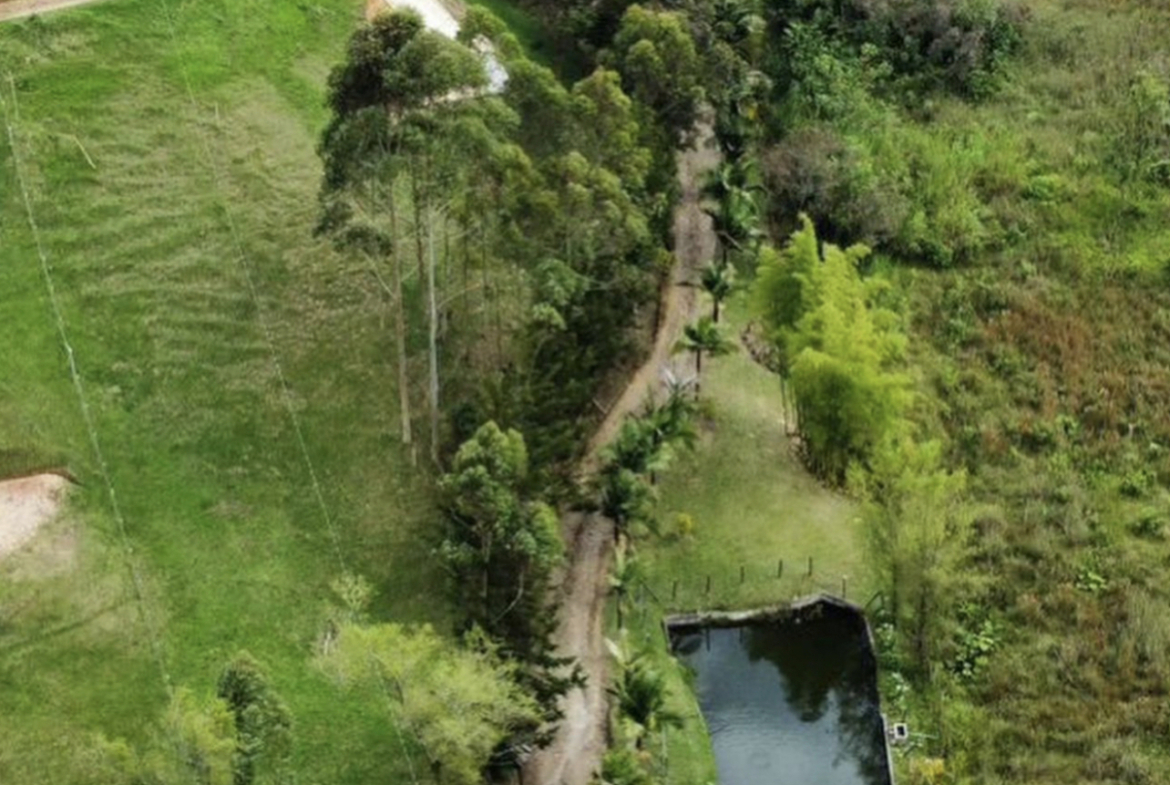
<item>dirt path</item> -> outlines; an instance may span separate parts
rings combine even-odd
[[[73,7],[90,4],[100,0],[7,0],[0,2],[0,22],[22,18],[30,16]]]
[[[68,482],[64,477],[54,474],[42,474],[0,482],[0,559],[15,551],[33,537],[40,526],[53,518],[62,502]]]
[[[608,584],[607,577],[613,537],[612,522],[600,516],[573,512],[565,515],[561,523],[571,559],[560,585],[562,604],[556,641],[560,655],[575,657],[586,674],[586,686],[568,693],[561,704],[565,715],[551,746],[534,754],[525,767],[523,780],[526,785],[588,785],[606,749],[606,693],[608,657],[604,643],[604,615]],[[661,374],[667,368],[680,372],[685,359],[673,357],[673,348],[687,323],[694,317],[699,301],[693,285],[700,267],[715,256],[716,243],[709,218],[700,207],[700,189],[704,172],[714,167],[719,157],[708,125],[702,126],[696,146],[680,156],[678,169],[683,198],[675,216],[674,235],[677,263],[672,274],[672,283],[665,295],[663,315],[651,355],[635,374],[592,438],[582,463],[582,475],[589,478],[597,469],[599,451],[613,438],[625,417],[637,411],[647,398],[661,391]]]

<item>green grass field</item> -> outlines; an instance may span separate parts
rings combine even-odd
[[[0,27],[0,89],[16,143],[0,135],[0,451],[60,457],[81,479],[66,513],[34,547],[0,563],[0,781],[8,785],[82,781],[86,741],[94,732],[141,742],[166,703],[164,677],[207,695],[227,657],[245,647],[263,661],[297,718],[295,763],[301,783],[402,781],[383,706],[341,696],[308,662],[329,610],[329,583],[345,568],[369,577],[378,589],[373,612],[381,618],[446,622],[444,604],[433,599],[442,579],[429,564],[431,509],[426,483],[397,444],[391,341],[376,283],[312,236],[319,168],[313,145],[324,121],[323,80],[360,15],[360,3],[332,0],[303,4],[227,0],[182,4],[168,0],[122,0]],[[20,163],[97,434],[124,519],[123,541],[70,376],[15,173]],[[130,578],[131,565],[143,577],[141,602]]]
[[[759,366],[740,348],[735,354],[705,362],[701,394],[711,412],[701,428],[701,437],[695,452],[682,451],[660,481],[658,513],[665,537],[640,550],[647,581],[665,606],[675,610],[757,607],[820,590],[841,593],[841,577],[847,578],[847,592],[853,600],[866,601],[870,587],[853,503],[840,494],[828,490],[806,472],[785,433],[778,378]],[[725,336],[737,336],[749,317],[742,296],[732,302],[723,325]],[[674,525],[679,512],[692,516],[695,528],[691,537],[679,537]],[[780,559],[784,561],[782,578],[777,577]],[[808,559],[813,559],[813,575],[808,574]],[[711,576],[711,591],[707,594],[706,577]]]

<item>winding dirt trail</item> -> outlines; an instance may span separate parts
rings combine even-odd
[[[570,558],[559,588],[562,604],[555,640],[560,655],[576,658],[586,676],[585,687],[568,692],[561,703],[565,715],[550,746],[535,753],[524,766],[524,785],[588,785],[598,768],[606,748],[607,680],[608,657],[604,643],[604,616],[608,585],[607,577],[613,540],[613,523],[600,515],[571,512],[562,517],[562,529]],[[718,157],[709,123],[701,124],[695,145],[679,156],[679,174],[682,196],[673,227],[676,259],[671,284],[664,296],[663,313],[651,355],[637,371],[592,438],[581,464],[581,476],[588,479],[597,471],[600,451],[615,435],[623,420],[661,390],[661,374],[666,368],[683,375],[686,358],[673,356],[673,349],[687,323],[695,316],[699,302],[694,284],[700,267],[715,256],[716,242],[709,217],[702,211],[700,190],[704,173],[717,165]]]

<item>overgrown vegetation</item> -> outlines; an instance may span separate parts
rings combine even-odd
[[[6,565],[0,589],[0,680],[20,687],[0,692],[0,781],[221,782],[404,779],[418,760],[439,780],[471,783],[548,729],[555,697],[573,682],[551,652],[550,574],[561,558],[552,504],[581,500],[571,478],[599,389],[634,360],[671,258],[668,233],[677,193],[673,158],[700,122],[712,123],[724,161],[704,190],[721,249],[695,283],[711,297],[711,313],[688,327],[678,350],[692,352],[708,410],[680,383],[665,404],[625,423],[592,490],[619,537],[611,584],[623,628],[614,698],[624,718],[601,774],[607,783],[651,783],[668,771],[654,744],[674,724],[680,681],[637,616],[637,592],[689,569],[708,572],[707,589],[671,587],[687,600],[722,606],[776,597],[780,584],[749,584],[745,548],[775,544],[776,488],[794,476],[781,430],[791,427],[810,471],[856,500],[875,578],[886,598],[879,625],[889,711],[921,730],[903,763],[910,782],[1151,783],[1166,781],[1167,571],[1162,552],[1170,507],[1167,329],[1170,197],[1170,14],[1155,3],[812,0],[683,0],[666,4],[531,1],[552,39],[572,50],[556,74],[527,54],[556,52],[529,17],[499,5],[511,27],[473,7],[457,43],[426,31],[411,13],[359,24],[352,2],[155,4],[130,0],[0,30],[0,71],[6,132],[0,139],[0,343],[0,476],[66,467],[82,481],[67,520],[55,524],[63,562],[46,546]],[[792,481],[792,497],[822,499],[799,534],[784,535],[843,571],[855,562],[847,501]],[[747,332],[782,380],[761,405],[745,357],[718,359],[745,324],[735,288],[748,288],[765,334]],[[510,76],[495,94],[469,42],[487,37]],[[323,597],[339,574],[344,593],[370,602],[367,614],[338,618]],[[358,689],[341,699],[321,670]],[[400,731],[404,755],[381,754]],[[60,295],[50,304],[41,261]],[[430,601],[446,580],[452,604]],[[440,707],[467,707],[448,725]],[[66,360],[78,362],[80,402]],[[724,506],[754,507],[730,522]]]
[[[1158,657],[1146,654],[1159,624],[1149,604],[1165,574],[1157,550],[1165,523],[1166,432],[1162,339],[1169,194],[1166,185],[1170,77],[1161,50],[1170,22],[1157,4],[852,3],[767,2],[674,4],[705,54],[735,52],[738,58],[706,59],[706,71],[738,89],[708,89],[723,150],[758,162],[771,241],[781,248],[806,213],[820,238],[842,249],[865,243],[869,257],[810,245],[805,252],[819,278],[833,276],[849,308],[787,304],[771,323],[793,402],[804,401],[802,436],[810,467],[863,497],[875,562],[889,591],[887,654],[891,705],[925,733],[910,754],[906,775],[919,782],[1158,782],[1164,779]],[[562,3],[547,14],[590,57],[615,37],[629,3]],[[847,417],[814,408],[827,392],[868,402]],[[833,324],[882,338],[832,344]],[[765,280],[784,262],[765,249],[761,263]],[[714,30],[727,48],[709,45]]]
[[[787,231],[798,210],[808,211],[820,231],[834,243],[870,243],[877,255],[853,266],[885,291],[867,299],[897,314],[909,340],[893,370],[911,380],[913,397],[899,408],[915,447],[895,428],[883,447],[851,456],[850,486],[869,500],[864,518],[888,589],[890,631],[885,662],[894,712],[908,712],[927,736],[912,746],[908,776],[921,782],[1159,782],[1166,767],[1157,742],[1164,730],[1146,708],[1163,695],[1141,658],[1128,659],[1131,623],[1148,631],[1149,617],[1131,610],[1163,572],[1147,544],[1157,531],[1162,479],[1160,374],[1144,372],[1157,362],[1166,237],[1152,227],[1166,218],[1170,200],[1153,159],[1165,154],[1167,76],[1155,43],[1170,29],[1165,12],[1146,5],[1118,12],[1090,2],[1057,7],[1035,2],[1026,11],[985,5],[980,11],[904,4],[841,19],[806,9],[797,25],[784,11],[769,18],[786,33],[770,39],[778,57],[768,69],[779,92],[762,158],[774,231]],[[892,52],[873,25],[884,13],[916,44]],[[844,419],[836,432],[849,435],[869,418]],[[935,42],[924,47],[922,20],[932,17]]]

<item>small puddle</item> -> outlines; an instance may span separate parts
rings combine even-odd
[[[671,626],[670,635],[675,655],[695,672],[695,688],[710,732],[721,785],[892,785],[876,680],[876,663],[863,617],[856,610],[820,602],[784,620],[750,621],[731,627]]]

